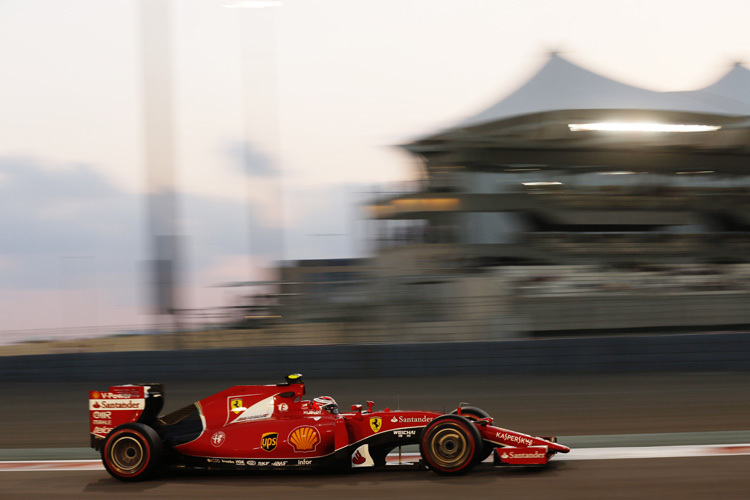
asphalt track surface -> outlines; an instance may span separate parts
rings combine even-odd
[[[359,471],[343,475],[299,473],[173,473],[150,482],[129,484],[114,480],[102,471],[3,472],[0,478],[0,498],[228,498],[232,497],[257,498],[489,498],[693,498],[750,499],[750,456],[565,461],[565,455],[558,455],[548,467],[536,469],[495,469],[484,463],[463,477],[441,477],[427,471]],[[342,408],[371,399],[377,408],[452,410],[461,400],[483,408],[495,417],[497,425],[532,434],[565,436],[732,431],[750,430],[750,373],[690,373],[670,374],[440,377],[363,380],[307,380],[308,397],[327,393],[337,399]],[[70,448],[88,445],[87,390],[107,388],[109,384],[139,381],[114,380],[88,384],[4,384],[0,389],[0,410],[2,417],[0,448]],[[167,381],[166,411],[171,411],[236,383],[272,383],[276,380],[236,381],[204,382]]]

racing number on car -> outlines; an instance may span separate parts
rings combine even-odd
[[[370,426],[373,432],[376,433],[382,428],[382,418],[380,417],[374,417],[370,418]]]

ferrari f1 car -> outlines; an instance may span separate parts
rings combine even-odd
[[[367,407],[353,405],[350,412],[340,412],[333,398],[326,396],[304,401],[305,387],[300,374],[291,374],[283,384],[235,386],[167,415],[159,416],[164,400],[164,389],[161,384],[112,386],[108,391],[90,391],[89,400],[91,446],[101,453],[104,466],[113,477],[125,481],[145,480],[166,466],[212,469],[253,470],[348,469],[358,467],[385,467],[390,451],[406,445],[418,445],[421,459],[415,465],[443,475],[465,474],[476,464],[494,455],[494,465],[544,465],[558,452],[567,453],[569,448],[558,443],[554,437],[536,437],[494,426],[492,418],[479,408],[460,406],[450,414],[428,411],[373,410],[374,403],[368,400]]]

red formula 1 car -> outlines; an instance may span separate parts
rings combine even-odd
[[[452,414],[428,411],[373,410],[373,403],[368,400],[366,410],[360,405],[352,405],[351,412],[340,413],[334,400],[326,395],[310,401],[303,400],[305,387],[299,374],[286,376],[286,382],[275,385],[235,386],[165,416],[158,416],[163,404],[163,386],[159,384],[113,386],[107,392],[91,391],[89,395],[91,446],[101,452],[104,466],[111,475],[123,481],[145,480],[167,465],[208,469],[257,470],[381,467],[386,465],[386,457],[393,449],[406,445],[418,444],[421,460],[415,465],[445,475],[463,474],[494,453],[494,465],[544,465],[557,452],[567,453],[569,448],[557,443],[553,437],[535,437],[494,426],[492,418],[480,409],[466,406],[457,408]]]

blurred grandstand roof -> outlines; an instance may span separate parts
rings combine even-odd
[[[706,171],[748,175],[747,157],[750,153],[750,71],[738,64],[714,84],[703,89],[683,92],[658,92],[629,85],[603,76],[581,67],[553,52],[545,65],[516,91],[480,112],[444,130],[427,135],[403,146],[407,150],[428,159],[425,169],[453,167],[487,169],[533,164],[543,168],[572,169],[580,172],[617,169],[666,172]]]
[[[556,53],[552,53],[546,64],[530,79],[514,92],[475,115],[457,124],[454,128],[464,128],[523,115],[550,111],[582,109],[632,109],[674,111],[720,115],[739,116],[750,116],[750,72],[739,64],[715,84],[700,91],[682,92],[657,92],[625,84],[590,71],[567,60]]]
[[[745,104],[750,103],[750,71],[738,62],[734,66],[726,75],[713,84],[701,90],[700,93],[706,93],[733,100]]]

